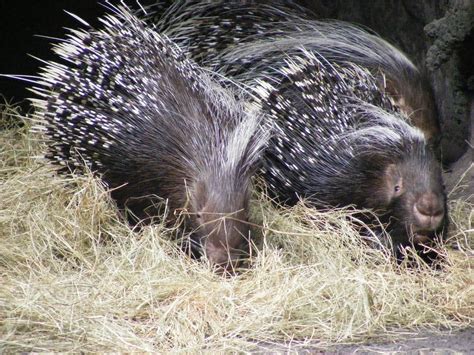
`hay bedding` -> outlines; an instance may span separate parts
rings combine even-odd
[[[286,344],[292,349],[313,344],[357,343],[372,339],[395,337],[409,330],[471,327],[474,317],[474,274],[473,270],[474,216],[472,205],[458,200],[450,202],[453,222],[448,245],[442,249],[447,259],[441,271],[426,267],[421,261],[416,267],[397,266],[383,249],[368,247],[351,226],[344,211],[320,212],[307,208],[302,204],[290,209],[276,208],[262,194],[253,201],[252,220],[262,228],[255,228],[256,239],[249,265],[236,276],[226,278],[216,274],[206,262],[192,260],[177,249],[173,230],[159,224],[134,232],[120,219],[103,186],[91,176],[67,178],[55,176],[52,169],[36,159],[44,148],[36,137],[29,134],[28,126],[12,126],[0,132],[0,351],[152,351],[253,350],[273,344]],[[2,118],[15,115],[14,109],[5,106]]]

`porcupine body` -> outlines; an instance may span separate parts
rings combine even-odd
[[[263,174],[273,195],[291,204],[304,197],[318,207],[354,205],[359,208],[372,208],[387,226],[395,246],[428,242],[446,229],[446,201],[440,167],[427,141],[435,134],[424,126],[425,119],[417,120],[410,116],[410,110],[418,110],[429,116],[433,113],[434,105],[431,97],[422,90],[425,84],[419,71],[402,53],[378,37],[351,25],[339,22],[322,22],[299,19],[293,12],[287,20],[283,9],[265,5],[233,6],[227,2],[220,9],[218,4],[201,3],[200,11],[192,8],[189,19],[184,15],[186,7],[181,9],[180,16],[174,23],[169,12],[162,17],[165,21],[161,28],[172,37],[190,44],[188,51],[192,57],[253,89],[254,95],[250,100],[277,128],[265,153]],[[221,36],[236,38],[234,42],[217,51],[214,43],[221,43]],[[239,29],[236,34],[213,29],[221,29],[234,20]],[[281,17],[274,21],[264,13],[277,14]],[[201,35],[202,28],[211,29],[212,34]]]
[[[180,209],[187,209],[189,213],[185,219],[185,227],[192,235],[191,239],[202,246],[209,260],[215,264],[229,266],[238,258],[241,246],[249,236],[247,217],[250,179],[255,169],[267,137],[261,131],[258,117],[244,112],[240,104],[209,77],[193,62],[187,59],[179,48],[167,38],[148,28],[125,7],[110,7],[111,13],[102,18],[103,29],[72,30],[68,38],[55,46],[54,50],[65,63],[48,62],[34,88],[41,98],[36,100],[38,129],[46,135],[49,145],[48,158],[68,170],[81,169],[86,166],[99,174],[112,190],[111,194],[120,207],[131,211],[136,220],[149,220],[159,213],[155,199],[160,198],[168,201],[170,219],[174,221]]]

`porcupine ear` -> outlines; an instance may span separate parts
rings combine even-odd
[[[427,79],[427,75],[420,75],[410,78],[412,81],[409,85],[401,80],[381,74],[378,80],[379,86],[381,90],[386,92],[390,96],[397,107],[408,117],[411,124],[421,129],[430,145],[436,146],[440,137],[440,129],[438,115],[434,97],[433,90]]]
[[[401,195],[404,191],[403,181],[403,177],[397,164],[389,164],[385,169],[383,179],[386,191],[386,195],[389,203],[392,199]]]
[[[405,111],[405,104],[406,104],[401,95],[399,87],[397,82],[388,77],[387,77],[382,72],[378,81],[380,89],[384,91],[392,98],[396,105],[400,107],[401,109]]]

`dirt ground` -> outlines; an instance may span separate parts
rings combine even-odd
[[[352,346],[340,346],[320,352],[323,353],[328,352],[345,353],[366,354],[389,353],[402,354],[406,353],[415,354],[455,354],[459,353],[466,354],[474,354],[474,327],[460,331],[436,333],[424,333],[408,336],[403,340],[384,343],[374,343]],[[320,351],[316,350],[307,353],[317,354]]]
[[[318,344],[301,346],[296,344],[292,345],[278,346],[274,344],[262,344],[260,350],[255,352],[256,354],[279,353],[293,353],[313,355],[322,354],[424,354],[474,354],[474,328],[464,329],[465,330],[434,332],[426,332],[415,334],[408,332],[404,338],[392,341],[352,345],[340,345],[332,347],[323,347]]]

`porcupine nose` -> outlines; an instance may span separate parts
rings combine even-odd
[[[216,245],[211,243],[207,243],[205,247],[207,257],[212,264],[217,266],[224,270],[228,271],[237,266],[239,254],[234,251],[230,251],[229,248],[223,245]]]
[[[249,234],[249,230],[248,226],[232,219],[233,218],[220,217],[207,223],[204,228],[207,228],[204,244],[205,253],[209,261],[223,270],[230,271],[239,264],[239,259],[241,255],[242,243]],[[213,214],[209,214],[213,219]]]
[[[414,213],[419,229],[433,230],[437,228],[441,223],[444,215],[444,208],[443,201],[440,195],[438,195],[432,192],[426,192],[418,199],[414,206]]]

